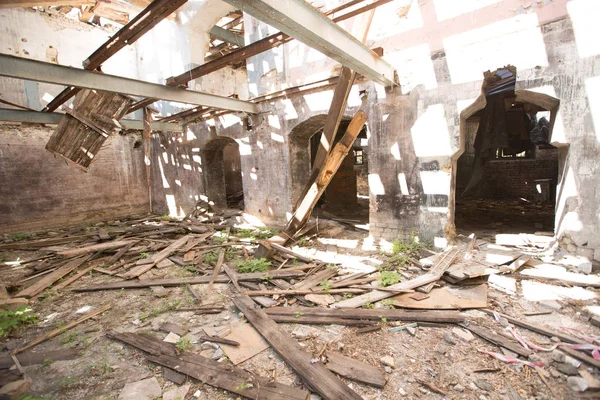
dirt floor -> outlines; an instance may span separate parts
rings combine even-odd
[[[147,361],[143,353],[126,344],[107,338],[107,332],[143,332],[163,340],[168,334],[158,329],[167,322],[187,328],[191,333],[192,351],[226,364],[231,362],[219,347],[194,340],[194,334],[205,328],[226,326],[245,319],[230,300],[236,293],[232,284],[216,284],[210,292],[206,284],[192,285],[202,300],[196,301],[185,286],[169,287],[162,289],[127,289],[77,293],[70,290],[95,284],[119,281],[118,277],[92,271],[59,292],[48,288],[30,302],[39,319],[36,323],[12,332],[1,340],[5,354],[37,337],[80,317],[90,310],[111,304],[111,309],[33,348],[33,354],[64,349],[80,349],[78,358],[23,367],[26,379],[31,381],[30,394],[39,398],[58,399],[117,399],[126,384],[155,376],[164,393],[177,386],[163,377],[163,368]],[[382,318],[379,331],[357,334],[358,327],[331,325],[278,324],[314,358],[333,350],[386,371],[387,382],[382,390],[344,378],[340,378],[364,399],[565,399],[594,397],[597,391],[574,392],[567,384],[567,377],[585,369],[598,379],[598,369],[574,359],[557,350],[536,352],[528,360],[543,363],[543,367],[532,368],[521,363],[505,363],[489,356],[481,351],[514,355],[478,337],[473,337],[453,324],[418,324],[414,335],[406,329],[393,333],[389,330],[405,322],[387,322]],[[598,288],[529,279],[517,279],[508,274],[489,283],[488,308],[564,333],[565,326],[598,342],[600,330],[587,321],[598,308]],[[328,263],[337,263],[353,272],[362,267],[381,265],[389,257],[382,252],[384,244],[374,242],[366,232],[344,229],[336,224],[325,224],[318,236],[299,242],[293,249]],[[304,383],[271,347],[237,366],[260,376],[301,388]],[[34,280],[19,284],[27,275],[32,275],[35,262],[25,266],[9,262],[44,256],[51,250],[6,250],[0,250],[2,279],[11,296]],[[187,268],[174,264],[164,268],[153,268],[143,279],[190,277],[212,273],[211,266],[201,264]],[[143,222],[114,221],[75,230],[47,232],[21,241],[68,235],[92,234],[103,228],[113,237],[111,232]],[[187,377],[190,388],[184,398],[215,399],[234,399],[240,396]],[[484,327],[500,335],[505,335],[506,320],[499,321],[479,310],[464,310],[468,323]],[[244,250],[251,258],[256,245],[251,238],[233,243],[225,263],[232,265],[244,258]],[[558,340],[516,326],[516,331],[542,347],[550,347]],[[221,306],[225,309],[217,314],[199,315],[194,311],[177,311],[200,306]],[[555,248],[536,249],[537,258],[547,261],[563,257]],[[424,274],[422,267],[408,265],[399,269],[404,280]],[[280,306],[295,307],[301,302],[293,296],[270,296]],[[152,238],[154,243],[173,240],[177,235],[162,234]],[[394,308],[389,302],[381,301],[368,307]],[[380,359],[386,356],[393,357],[393,366],[385,366]],[[446,394],[436,393],[421,382],[427,382]],[[6,237],[5,244],[14,243],[21,237]],[[171,222],[155,220],[157,226],[168,226]],[[531,287],[532,282],[542,286],[544,291]],[[546,314],[526,316],[534,311]],[[279,267],[280,262],[273,261],[273,268]]]

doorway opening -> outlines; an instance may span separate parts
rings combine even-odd
[[[368,131],[366,123],[353,145],[352,151],[348,153],[313,211],[315,215],[331,218],[354,224],[367,224],[369,217],[368,158]],[[296,204],[304,188],[309,181],[313,163],[318,150],[326,115],[313,117],[294,128],[290,135],[290,157],[292,176],[292,204]],[[343,137],[351,119],[344,116],[336,133],[333,146]]]
[[[475,232],[481,237],[486,234],[517,233],[553,232],[555,223],[556,189],[559,179],[559,149],[549,143],[558,107],[558,100],[543,94],[514,89],[516,70],[506,67],[485,75],[484,86],[485,97],[481,96],[476,103],[483,104],[465,119],[461,119],[461,140],[465,150],[455,162],[454,221],[457,233],[468,234]]]
[[[242,210],[244,209],[244,200],[243,185],[241,167],[241,161],[238,144],[233,139],[225,137],[220,137],[210,141],[203,149],[203,158],[205,161],[205,183],[206,193],[209,199],[217,206],[223,208],[236,208]]]

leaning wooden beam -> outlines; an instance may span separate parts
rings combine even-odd
[[[189,284],[206,284],[210,282],[210,277],[206,276],[201,277],[181,278],[150,280],[132,281],[123,281],[107,284],[103,284],[71,289],[75,292],[82,292],[106,290],[131,289],[146,288],[153,286],[171,287]],[[279,271],[274,271],[255,273],[247,273],[237,274],[238,281],[261,281],[267,279],[282,279],[299,278],[305,275],[302,271],[291,271],[281,270]],[[215,281],[218,283],[226,283],[230,281],[229,277],[225,275],[219,275]]]
[[[208,290],[212,290],[213,285],[216,278],[219,274],[221,270],[221,267],[224,261],[226,252],[226,248],[222,247],[220,250],[217,261],[215,265],[211,279],[209,283]],[[225,234],[225,238],[228,239],[229,237],[230,229],[232,228],[228,227],[227,226]]]
[[[464,321],[465,317],[458,312],[452,311],[417,311],[391,310],[383,309],[379,310],[373,309],[336,309],[316,307],[273,307],[266,310],[266,313],[272,317],[277,315],[284,316],[294,316],[299,315],[307,317],[322,317],[380,321],[382,317],[390,321],[432,322],[433,323],[459,323]]]
[[[293,370],[322,397],[329,400],[361,400],[360,396],[330,372],[326,367],[319,363],[312,364],[310,355],[298,348],[298,344],[284,331],[247,296],[233,297],[233,302],[246,318]]]
[[[405,290],[414,289],[418,287],[423,286],[440,279],[444,272],[452,263],[461,249],[449,247],[445,251],[438,259],[430,271],[416,278],[387,287],[386,290]],[[357,308],[367,303],[375,302],[395,295],[391,291],[375,290],[369,293],[332,304],[332,307],[343,308]]]
[[[103,63],[127,45],[131,45],[161,21],[183,5],[188,0],[155,0],[149,5],[86,59],[83,63],[84,69],[89,70],[94,70],[101,66]],[[62,104],[77,93],[79,89],[68,87],[51,101],[42,111],[54,111]]]
[[[329,155],[322,169],[316,177],[310,182],[310,189],[289,221],[281,234],[286,241],[293,237],[308,221],[315,205],[333,178],[352,146],[367,119],[366,113],[361,110],[357,112],[347,128],[346,132],[342,138],[335,146]]]
[[[78,325],[87,320],[103,313],[113,306],[109,304],[88,313],[84,316],[75,321],[69,323],[59,328],[57,328],[33,340],[25,345],[14,350],[11,354],[15,355],[29,349],[66,331]]]
[[[368,290],[363,289],[349,288],[341,289],[332,289],[324,291],[305,289],[276,290],[256,290],[246,291],[247,296],[258,296],[285,295],[296,295],[319,294],[334,294],[351,293],[355,294],[360,293],[364,293]]]

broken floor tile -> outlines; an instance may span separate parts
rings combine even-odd
[[[180,387],[174,388],[170,390],[165,392],[162,397],[163,400],[183,400],[187,394],[191,386],[190,384],[187,384]]]

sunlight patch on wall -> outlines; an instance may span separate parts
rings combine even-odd
[[[538,25],[537,15],[532,13],[504,20],[476,29],[445,38],[443,40],[452,82],[456,84],[482,80],[482,71],[492,70],[504,65],[510,64],[515,66],[519,69],[529,69],[538,66],[548,66],[548,61],[541,29]]]
[[[428,107],[425,112],[421,114],[411,129],[411,133],[416,156],[421,157],[446,156],[450,156],[453,152],[451,147],[450,136],[442,104],[436,104]]]
[[[225,115],[219,117],[220,122],[224,128],[228,128],[234,125],[239,124],[241,125],[241,119],[237,116],[233,114],[225,114]]]
[[[434,0],[435,11],[438,21],[441,21],[457,17],[462,14],[465,14],[500,2],[503,0],[462,0],[458,1],[438,0]]]
[[[573,26],[578,53],[580,58],[584,58],[600,54],[600,27],[598,20],[600,13],[600,2],[597,0],[574,0],[567,3],[567,10]]]
[[[240,139],[236,139],[237,144],[238,142],[240,156],[244,156],[251,155],[252,153],[252,148],[250,144],[249,143],[249,139],[248,137]]]
[[[401,157],[398,142],[396,142],[391,146],[390,150],[395,160],[401,160]]]
[[[309,109],[314,112],[317,111],[321,111],[328,110],[331,104],[333,97],[333,90],[329,90],[321,92],[304,95],[303,97]]]
[[[449,173],[442,171],[421,171],[419,172],[422,184],[424,194],[433,194],[450,195],[450,183],[451,177]]]
[[[461,112],[472,104],[473,104],[476,99],[477,98],[472,98],[474,99],[470,99],[458,100],[457,103],[457,109],[459,116]]]
[[[400,187],[401,193],[406,196],[410,194],[407,183],[406,176],[404,173],[399,173],[398,175],[398,179]]]
[[[430,49],[429,45],[425,43],[414,47],[399,51],[386,54],[382,57],[397,69],[403,94],[407,94],[417,86],[422,84],[427,90],[437,88],[437,82],[433,65],[431,58]]]
[[[385,195],[385,189],[381,180],[380,176],[377,174],[370,174],[369,173],[368,178],[369,187],[371,194],[376,195]]]
[[[290,120],[299,118],[298,117],[298,115],[293,104],[291,99],[285,99],[281,100],[281,104],[283,104],[284,108],[284,116],[285,120]]]
[[[585,85],[587,94],[590,111],[592,118],[597,142],[600,142],[600,77],[596,76],[596,77],[587,78],[585,81]],[[554,140],[554,134],[553,136],[553,142]]]
[[[277,142],[284,143],[284,137],[281,135],[274,132],[271,132],[271,139]]]

